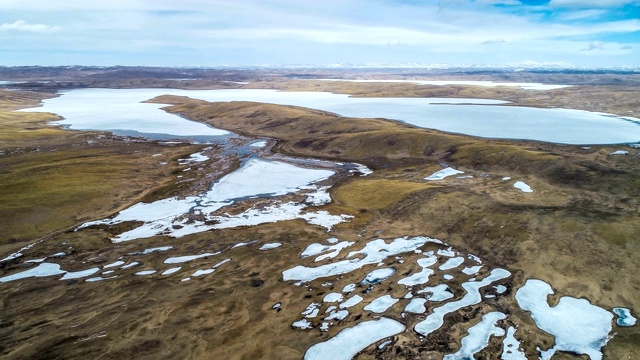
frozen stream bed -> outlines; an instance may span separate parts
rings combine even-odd
[[[184,96],[213,102],[226,101],[250,101],[299,106],[323,110],[351,117],[368,117],[400,120],[420,127],[489,138],[526,139],[568,144],[612,144],[636,142],[640,140],[640,120],[578,110],[501,106],[507,103],[501,100],[445,98],[354,98],[347,95],[322,92],[281,92],[274,90],[256,89],[207,90],[145,89],[79,89],[61,93],[60,97],[44,100],[41,107],[19,110],[55,113],[64,118],[56,123],[80,130],[108,130],[125,134],[151,134],[155,137],[188,136],[221,136],[228,133],[200,123],[189,121],[160,110],[161,105],[140,102],[165,94]]]

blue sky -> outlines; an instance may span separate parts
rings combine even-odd
[[[0,0],[0,65],[150,65],[171,66],[270,65],[353,63],[398,64],[496,64],[500,65],[543,64],[600,67],[640,66],[640,0],[327,0],[321,1],[291,0],[107,0],[98,2],[83,0]]]

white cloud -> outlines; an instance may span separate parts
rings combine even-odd
[[[555,7],[568,7],[587,8],[591,8],[595,7],[602,8],[617,7],[626,5],[631,4],[637,5],[639,4],[638,0],[551,0],[549,3],[550,6]]]
[[[499,38],[501,39],[496,39],[486,40],[480,43],[484,45],[489,44],[494,44],[505,43],[506,41],[506,40]]]
[[[600,50],[604,50],[604,43],[601,41],[592,41],[594,42],[590,42],[586,47],[581,49],[581,51],[587,51]]]
[[[476,3],[482,4],[493,5],[522,5],[521,1],[517,0],[476,0]]]
[[[23,20],[18,20],[13,23],[3,23],[0,27],[0,31],[17,31],[39,33],[47,33],[54,32],[60,30],[61,27],[42,24],[31,24]]]
[[[565,20],[578,20],[595,18],[603,15],[607,14],[607,10],[601,9],[590,9],[586,10],[579,10],[567,12],[562,14],[561,18]]]

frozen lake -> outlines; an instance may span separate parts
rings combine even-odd
[[[577,110],[502,106],[505,101],[483,99],[427,98],[353,98],[347,95],[321,92],[284,92],[260,89],[202,90],[146,89],[80,89],[62,93],[60,97],[44,100],[42,107],[20,110],[56,113],[65,118],[57,123],[79,130],[108,130],[121,133],[162,134],[172,136],[217,136],[229,133],[200,123],[186,120],[159,110],[163,105],[140,102],[165,94],[184,96],[210,101],[250,101],[299,106],[323,110],[350,117],[385,118],[399,120],[419,127],[489,138],[525,139],[568,144],[608,144],[631,143],[640,141],[640,119],[619,117],[611,115]]]

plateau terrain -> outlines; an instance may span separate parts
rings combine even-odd
[[[0,67],[0,357],[10,359],[520,359],[640,359],[640,328],[634,322],[640,308],[640,97],[640,74],[632,71],[529,71],[458,69],[230,69],[125,67]],[[470,129],[445,127],[459,120]]]

